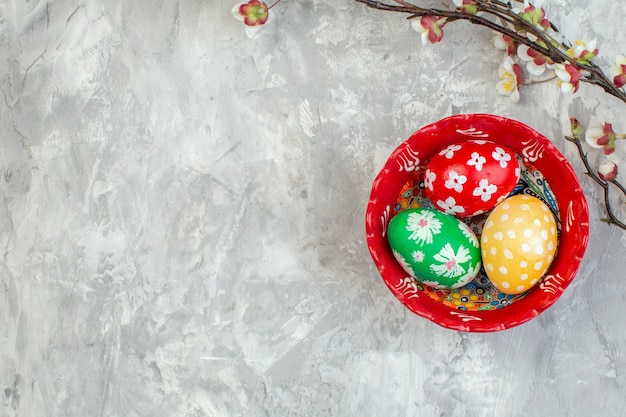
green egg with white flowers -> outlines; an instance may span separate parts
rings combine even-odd
[[[473,231],[464,223],[455,217],[432,208],[417,208],[402,211],[396,214],[391,220],[388,227],[388,240],[394,256],[402,268],[410,275],[422,283],[440,289],[453,289],[465,285],[473,279],[479,272],[481,265],[479,242]]]

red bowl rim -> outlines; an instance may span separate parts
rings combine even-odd
[[[414,313],[449,329],[471,332],[488,332],[504,330],[524,323],[534,318],[554,304],[574,278],[578,270],[587,246],[589,235],[588,206],[577,177],[569,162],[547,138],[530,127],[516,120],[489,114],[462,114],[448,117],[423,127],[417,131],[395,149],[373,182],[366,213],[366,238],[370,253],[384,282],[398,300]],[[561,233],[556,257],[540,283],[523,298],[502,309],[479,311],[460,311],[447,306],[418,291],[393,257],[385,235],[387,225],[400,190],[408,178],[420,164],[425,162],[437,151],[453,143],[474,139],[485,139],[507,146],[519,154],[525,162],[531,163],[543,174],[557,201],[561,226]]]

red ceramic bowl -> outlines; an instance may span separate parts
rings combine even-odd
[[[398,300],[415,313],[447,328],[463,331],[484,332],[504,330],[531,320],[556,302],[576,274],[587,245],[589,232],[588,207],[577,177],[568,161],[546,137],[518,121],[487,114],[467,114],[448,117],[420,129],[394,151],[374,181],[366,215],[367,243],[372,257],[385,283]],[[502,294],[487,294],[489,302],[477,309],[469,309],[460,301],[478,296],[467,289],[453,293],[435,290],[417,282],[408,276],[394,258],[387,241],[387,225],[397,210],[401,194],[406,192],[408,183],[415,182],[419,172],[430,158],[439,150],[451,144],[473,139],[486,139],[506,146],[515,151],[536,182],[533,187],[548,185],[547,199],[551,200],[560,226],[559,246],[555,259],[541,281],[521,297],[510,300]]]

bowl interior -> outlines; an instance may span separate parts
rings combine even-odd
[[[468,114],[449,117],[420,129],[394,151],[374,181],[366,216],[366,229],[368,246],[373,259],[384,281],[393,294],[408,308],[415,313],[445,327],[463,331],[496,331],[512,327],[534,318],[556,301],[575,276],[585,251],[588,239],[588,211],[585,198],[576,176],[569,163],[547,138],[522,123],[506,118],[484,114]],[[421,284],[407,275],[394,258],[387,242],[386,229],[390,220],[398,211],[413,205],[429,205],[421,194],[421,176],[425,163],[440,149],[451,144],[474,139],[486,139],[508,147],[517,153],[523,176],[514,193],[528,193],[541,198],[555,214],[559,228],[559,244],[556,257],[540,283],[527,292],[516,296],[508,296],[499,292],[481,275],[472,283],[454,291],[441,291]],[[470,226],[480,235],[484,215],[469,220]]]

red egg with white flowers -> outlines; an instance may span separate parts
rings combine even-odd
[[[520,177],[520,168],[514,152],[506,147],[487,140],[472,140],[450,145],[436,153],[427,163],[424,179],[424,191],[435,207],[444,212],[460,218],[476,215],[490,211],[513,191]]]

